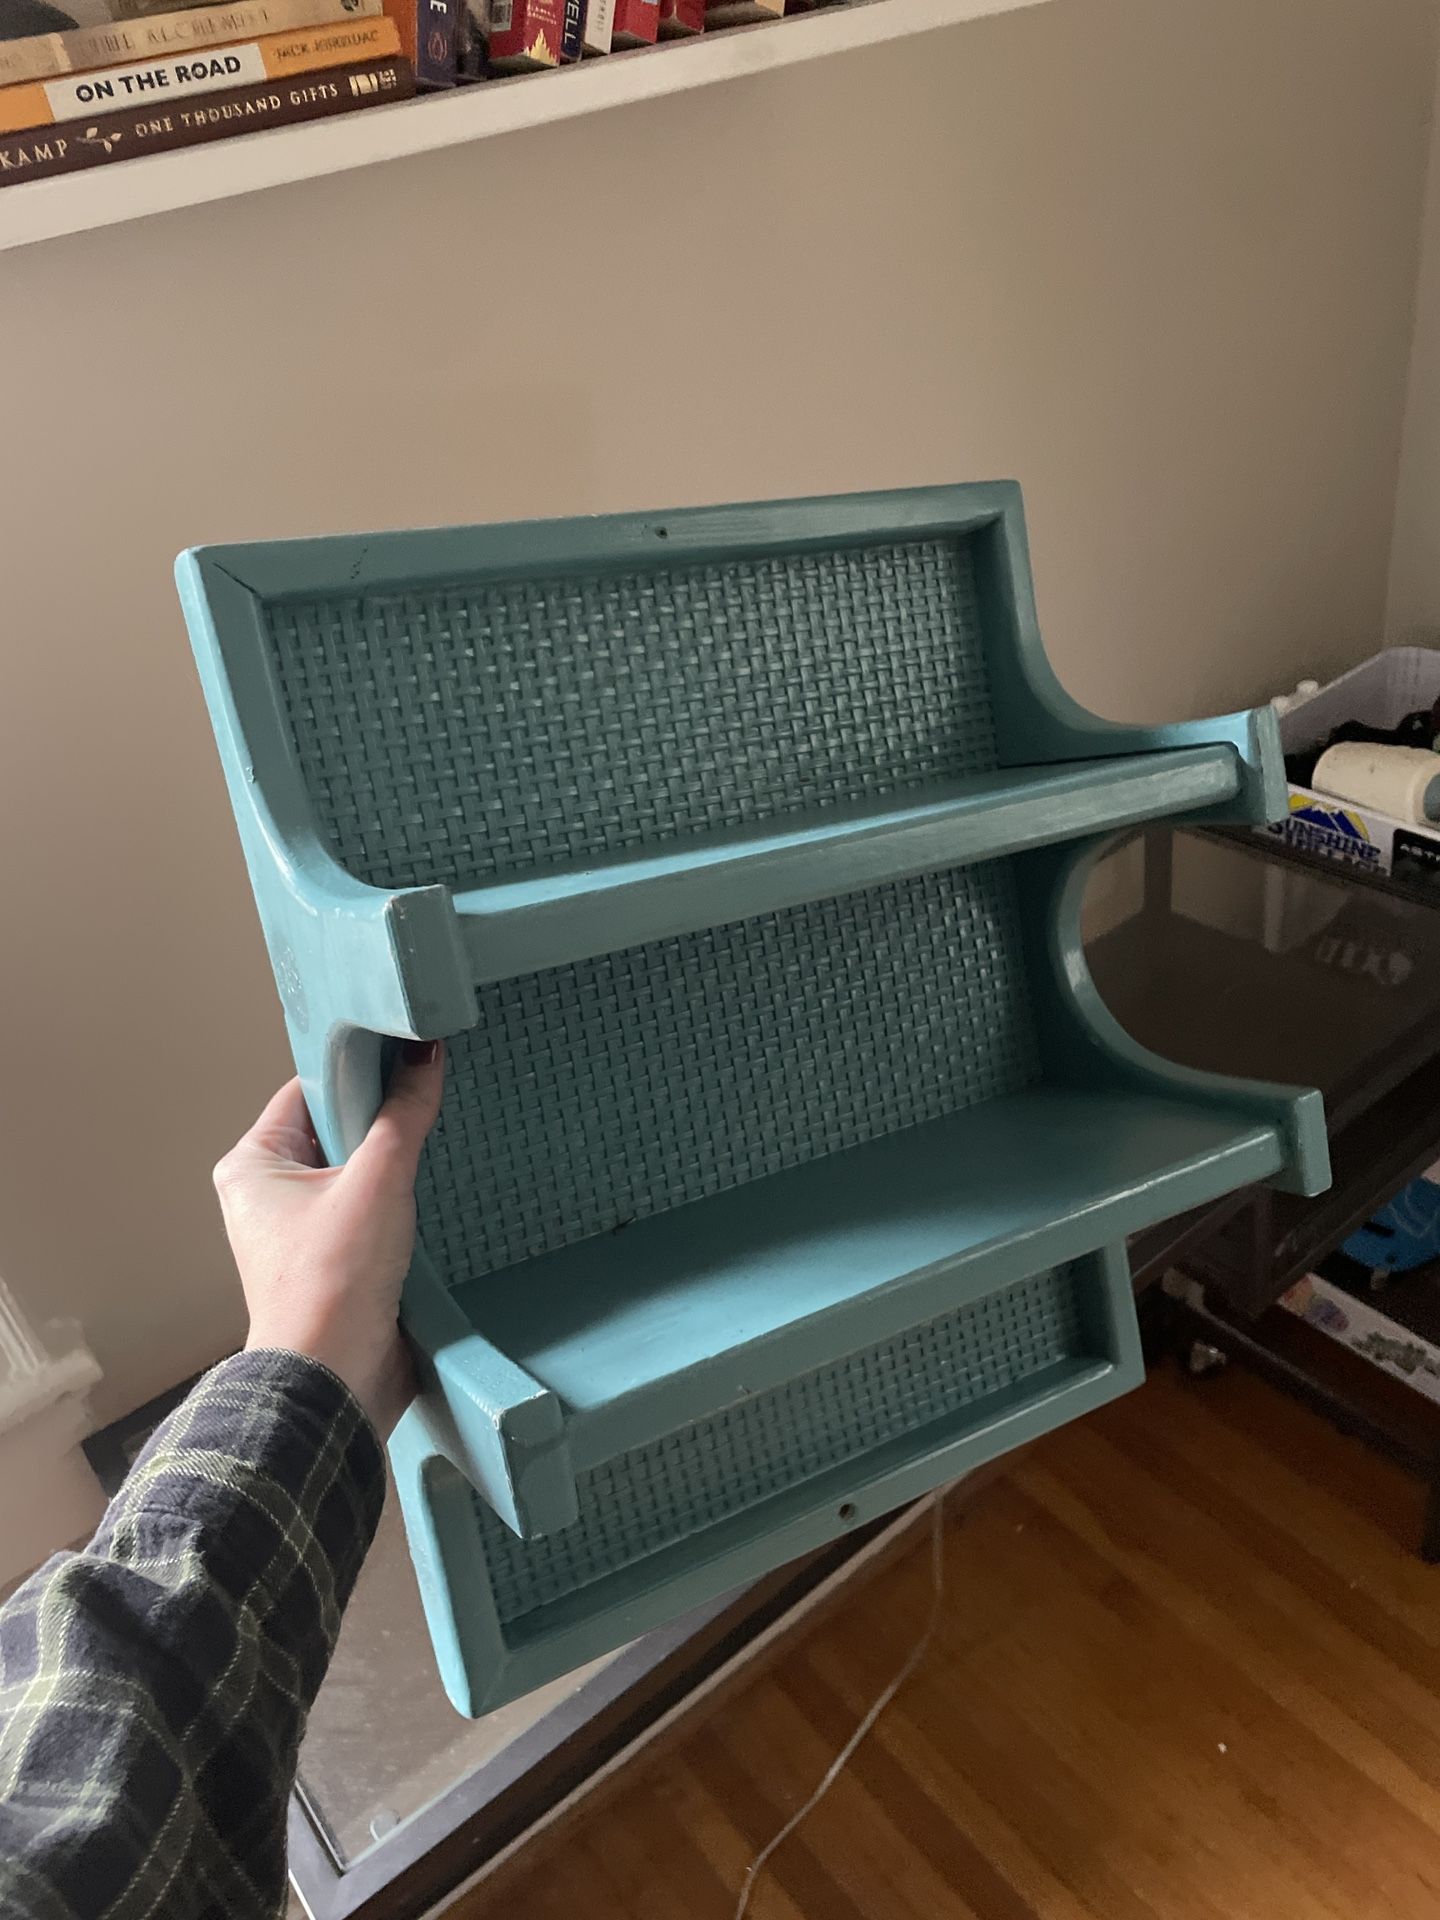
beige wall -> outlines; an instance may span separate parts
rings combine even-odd
[[[1412,344],[1394,522],[1385,635],[1388,645],[1440,645],[1440,112],[1432,116],[1427,186],[1424,201]]]
[[[1176,715],[1257,697],[1302,668],[1336,666],[1367,647],[1381,618],[1433,58],[1429,0],[1055,0],[1048,7],[648,107],[50,244],[0,260],[0,334],[8,368],[0,497],[6,591],[0,792],[6,913],[0,1001],[6,1140],[0,1159],[0,1263],[32,1310],[75,1313],[108,1373],[101,1412],[131,1404],[222,1349],[242,1324],[207,1191],[208,1166],[283,1071],[282,1034],[168,575],[175,549],[195,541],[1018,475],[1028,492],[1042,618],[1058,668],[1080,696],[1121,717]]]

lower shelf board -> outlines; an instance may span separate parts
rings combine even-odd
[[[1273,1128],[1240,1126],[1232,1115],[1150,1095],[1083,1093],[1043,1086],[858,1147],[464,1284],[453,1297],[477,1332],[559,1398],[566,1409],[577,1467],[675,1426],[675,1381],[683,1375],[687,1400],[699,1411],[781,1383],[800,1368],[865,1345],[1036,1271],[1118,1239],[1164,1216],[1178,1187],[1187,1205],[1274,1174],[1281,1154]],[[844,1316],[823,1329],[820,1316]]]
[[[392,1442],[396,1476],[445,1685],[462,1713],[481,1713],[694,1607],[709,1602],[1138,1385],[1143,1368],[1124,1261],[1112,1249],[1017,1282],[953,1311],[687,1424],[577,1474],[578,1512],[522,1540],[448,1461],[437,1457],[419,1416],[406,1417]]]

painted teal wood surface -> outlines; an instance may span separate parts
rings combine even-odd
[[[616,949],[872,886],[1233,801],[1241,784],[1235,755],[1228,745],[1135,756],[1118,766],[1100,761],[1059,767],[1003,769],[921,789],[903,806],[851,801],[728,834],[692,837],[659,851],[620,854],[579,867],[550,869],[526,878],[495,881],[454,896],[472,974],[478,983],[541,970]]]
[[[441,1669],[462,1711],[492,1706],[1121,1391],[1141,1374],[1122,1247],[1126,1233],[1258,1178],[1312,1191],[1328,1177],[1319,1097],[1194,1074],[1148,1056],[1115,1027],[1088,983],[1078,930],[1085,871],[1107,834],[1145,819],[1260,820],[1283,809],[1283,769],[1267,711],[1163,728],[1116,727],[1084,712],[1059,689],[1038,641],[1018,490],[996,485],[656,515],[200,549],[178,562],[180,585],[297,1061],[326,1152],[343,1158],[374,1116],[393,1038],[448,1037],[446,1106],[418,1182],[420,1242],[404,1305],[426,1386],[391,1447]]]
[[[585,1466],[636,1440],[660,1437],[673,1423],[672,1397],[679,1375],[694,1413],[713,1412],[795,1375],[818,1357],[834,1358],[1047,1267],[1062,1264],[1153,1219],[1167,1182],[1184,1192],[1187,1207],[1282,1171],[1283,1149],[1274,1127],[1235,1128],[1233,1120],[1174,1099],[1038,1088],[832,1155],[464,1284],[454,1298],[479,1331],[562,1401],[570,1417],[572,1458]]]

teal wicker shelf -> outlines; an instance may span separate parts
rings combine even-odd
[[[1122,1244],[1129,1233],[1254,1180],[1314,1189],[1328,1177],[1319,1097],[1192,1074],[1147,1055],[1114,1026],[1088,983],[1078,931],[1085,872],[1108,833],[1156,817],[1257,820],[1284,809],[1283,774],[1268,713],[1149,729],[1108,726],[1070,702],[1046,665],[1034,619],[1018,491],[1004,485],[597,520],[203,549],[181,558],[178,576],[297,1060],[326,1152],[343,1158],[374,1116],[393,1037],[448,1037],[447,1096],[417,1187],[421,1239],[404,1306],[426,1385],[391,1446],[442,1672],[462,1711],[490,1707],[1125,1389],[1141,1372]]]

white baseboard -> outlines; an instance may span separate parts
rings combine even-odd
[[[91,1427],[86,1396],[101,1372],[73,1325],[58,1323],[37,1334],[6,1287],[0,1281],[0,1587],[10,1584],[57,1549],[89,1535],[104,1509],[105,1496],[79,1445]]]

